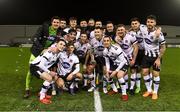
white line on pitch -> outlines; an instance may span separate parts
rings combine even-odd
[[[101,103],[101,101],[98,89],[95,89],[94,92],[94,100],[95,112],[102,112],[103,111]]]

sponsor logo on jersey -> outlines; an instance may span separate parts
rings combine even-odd
[[[143,41],[143,38],[139,37],[136,37],[136,38],[139,44],[140,43]]]
[[[55,39],[55,37],[54,36],[50,36],[49,35],[48,40],[54,41]]]
[[[63,62],[62,64],[63,68],[67,69],[70,68],[70,64],[67,62]]]
[[[151,36],[150,39],[153,39],[153,36]]]
[[[129,46],[125,44],[122,44],[121,47],[123,47],[121,48],[125,50],[129,48]]]
[[[72,61],[74,60],[70,59],[70,63],[74,62]]]
[[[145,42],[148,44],[152,44],[152,41],[147,38],[145,38]]]

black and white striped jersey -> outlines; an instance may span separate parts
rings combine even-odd
[[[144,41],[145,51],[145,55],[151,57],[158,57],[158,56],[160,53],[160,45],[164,44],[166,43],[163,33],[161,32],[159,37],[156,37],[155,34],[156,30],[155,30],[151,32],[148,32],[147,29],[144,33],[143,31]]]

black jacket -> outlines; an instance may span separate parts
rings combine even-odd
[[[51,24],[50,22],[46,22],[41,26],[40,26],[34,35],[33,35],[31,40],[33,41],[33,44],[31,48],[31,52],[36,58],[42,51],[43,49],[44,51],[45,44],[48,38],[46,37],[49,37],[49,27]],[[57,32],[54,42],[58,40],[58,39],[66,34],[63,30],[59,28],[57,31]]]

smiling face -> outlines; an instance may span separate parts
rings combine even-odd
[[[132,21],[131,23],[131,27],[134,31],[139,29],[140,25],[139,21]]]
[[[147,19],[146,24],[148,29],[151,30],[156,26],[156,20],[152,19]]]
[[[126,31],[125,27],[121,26],[119,27],[118,27],[116,31],[116,35],[120,37],[124,37],[126,33]]]
[[[53,19],[51,23],[52,28],[54,29],[58,29],[60,25],[60,20],[58,19]]]
[[[102,30],[99,28],[98,28],[94,30],[94,34],[96,39],[99,40],[102,38]]]
[[[57,43],[57,47],[59,51],[63,51],[64,50],[66,45],[65,41],[61,40]]]
[[[106,36],[103,38],[103,43],[105,48],[106,48],[110,47],[111,43],[111,41],[110,37]]]
[[[70,19],[69,24],[71,28],[76,28],[77,24],[77,20],[71,20]]]

